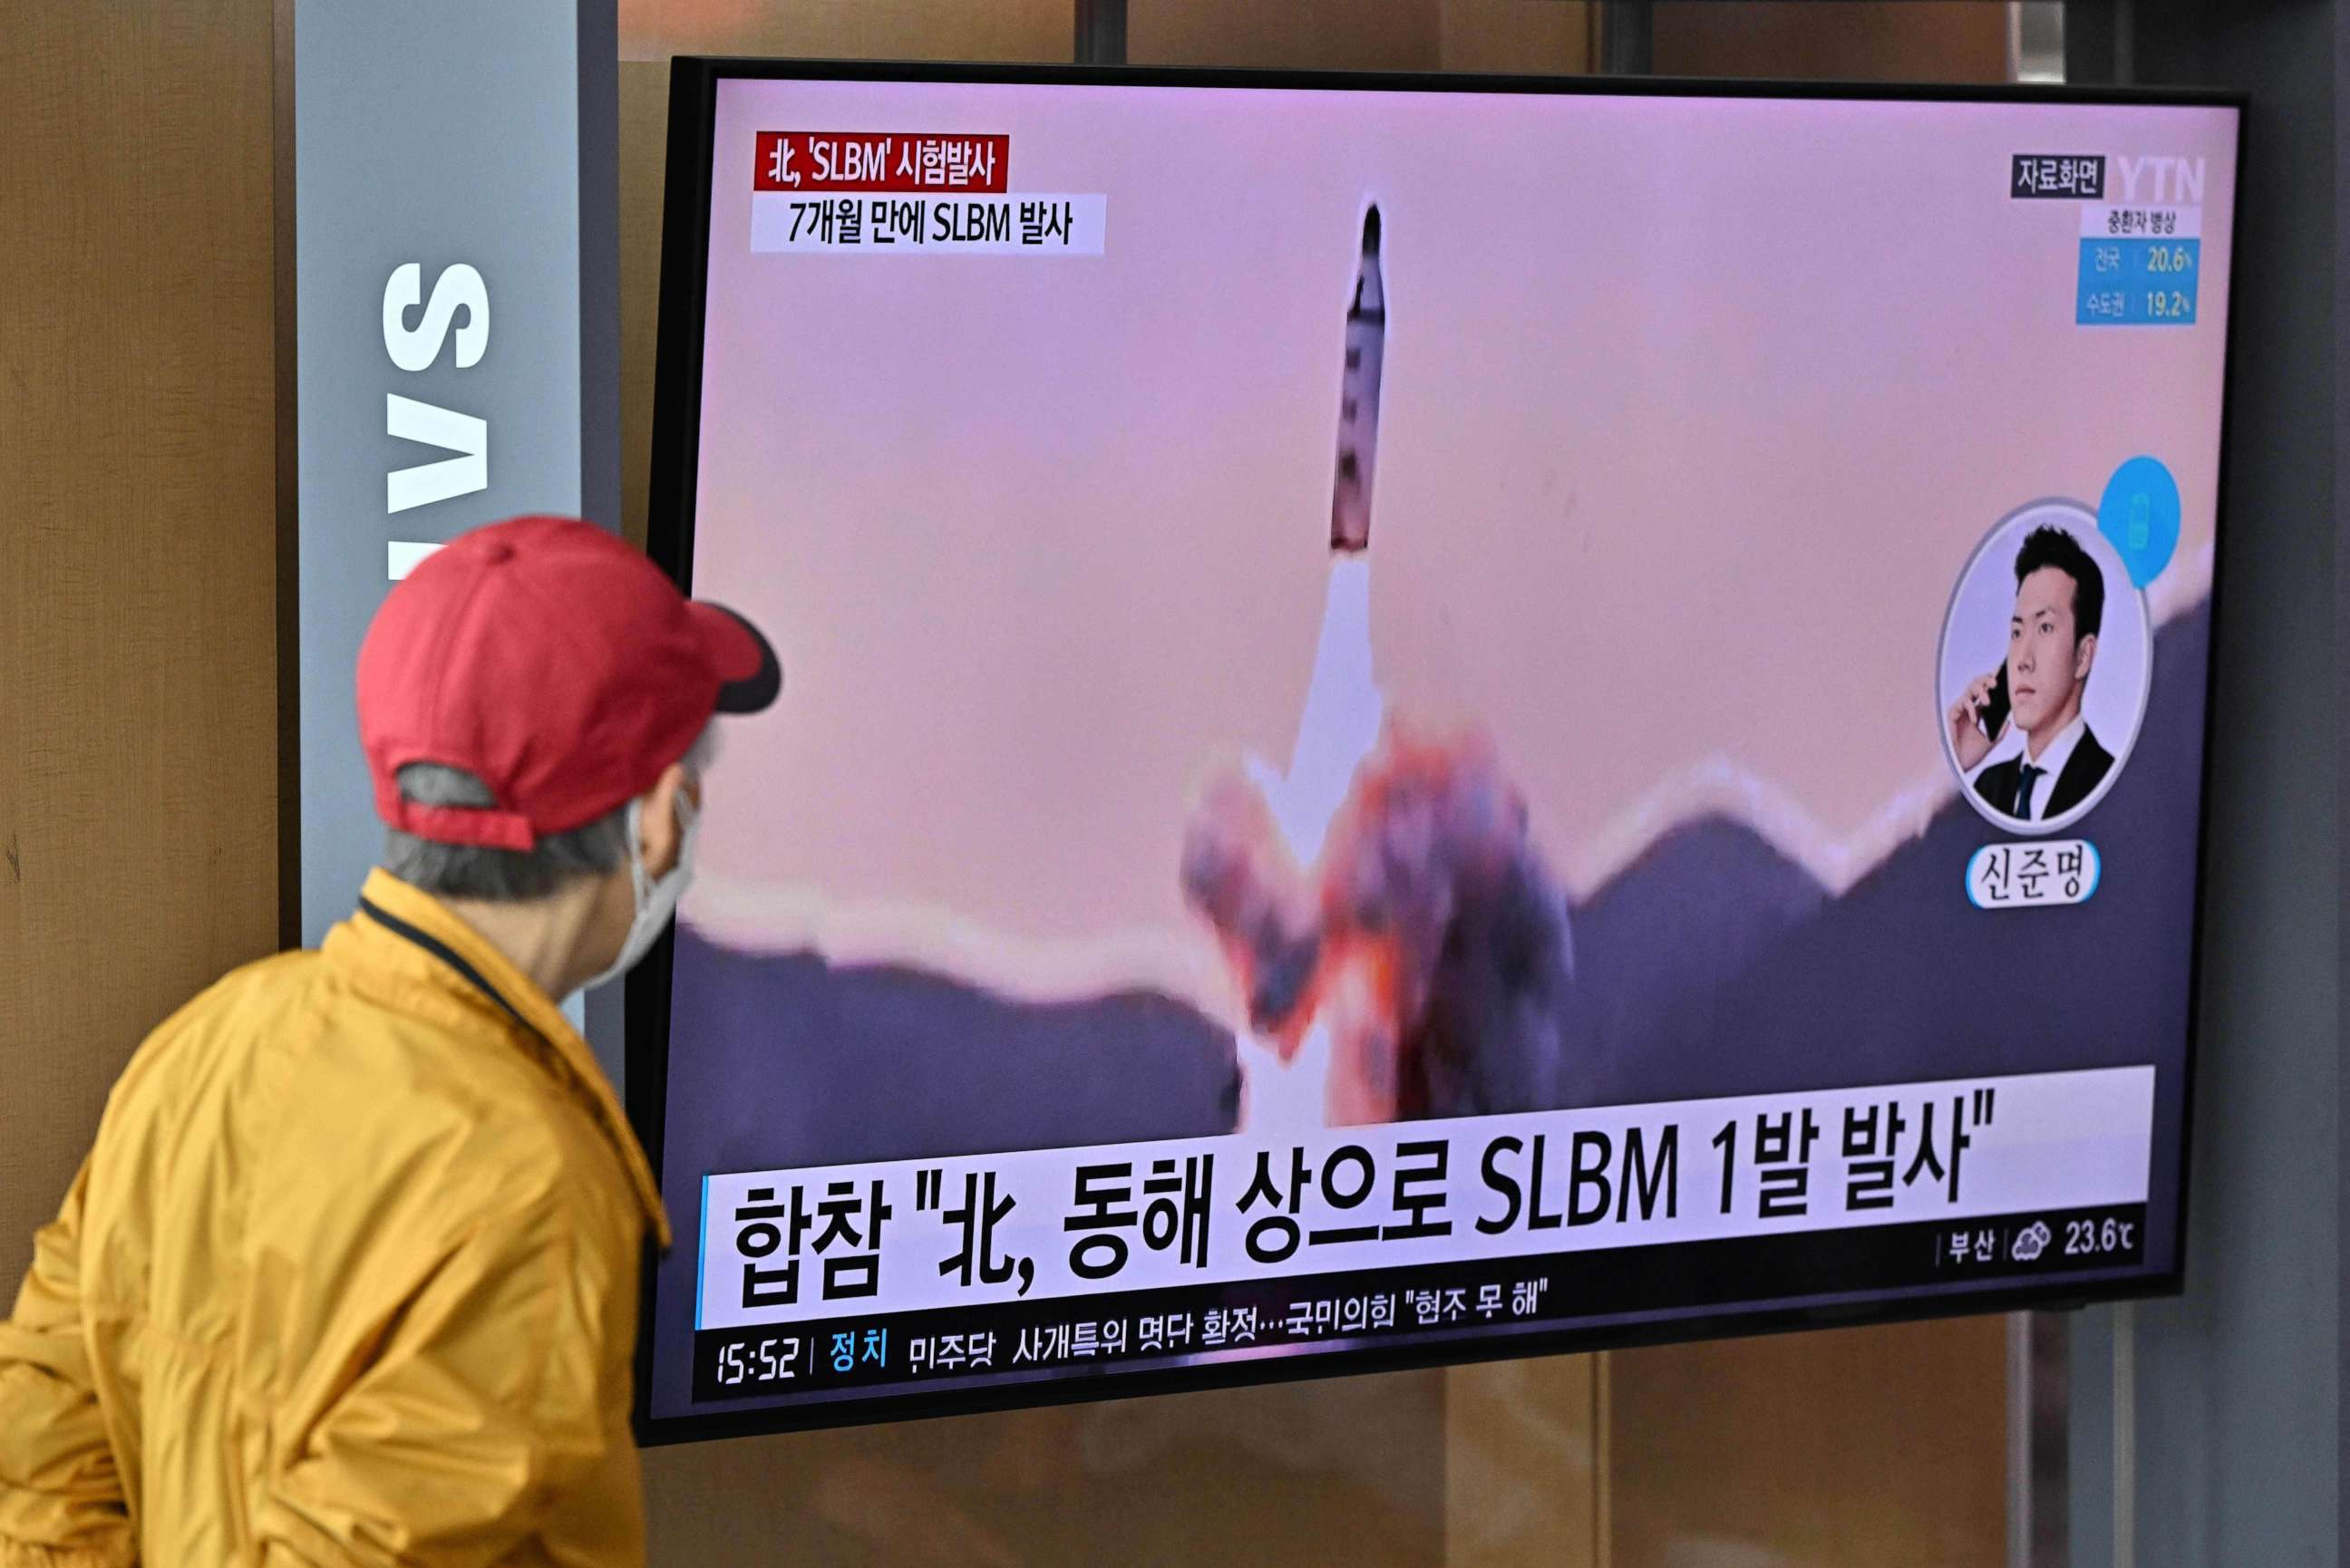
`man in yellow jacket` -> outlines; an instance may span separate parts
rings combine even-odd
[[[781,684],[767,642],[731,612],[687,601],[644,557],[586,523],[531,517],[477,531],[438,552],[389,595],[359,656],[359,721],[389,844],[354,912],[321,946],[243,968],[194,1000],[143,1043],[112,1094],[94,1145],[0,1330],[0,1568],[124,1568],[128,1565],[621,1564],[644,1558],[630,1387],[643,1242],[669,1239],[652,1176],[614,1095],[558,1000],[639,960],[664,928],[687,876],[712,714],[764,709]]]

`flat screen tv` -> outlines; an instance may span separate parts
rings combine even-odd
[[[766,628],[786,669],[781,703],[724,730],[678,925],[629,989],[626,1090],[679,1233],[650,1282],[639,1398],[652,1440],[2175,1290],[2181,1259],[2239,103],[2192,95],[685,61],[673,77],[650,546],[681,582]]]

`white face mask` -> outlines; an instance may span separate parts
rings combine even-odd
[[[587,981],[582,989],[592,988],[628,972],[645,957],[668,925],[692,877],[698,817],[691,801],[681,788],[674,796],[680,833],[677,859],[669,872],[657,880],[648,877],[644,864],[641,832],[642,799],[632,801],[628,807],[626,828],[634,906],[632,924],[619,953],[610,966]]]

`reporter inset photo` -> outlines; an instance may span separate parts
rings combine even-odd
[[[2148,614],[2144,598],[2088,508],[2067,501],[2042,501],[2020,509],[1993,528],[1970,560],[1952,597],[1942,635],[1939,671],[1943,746],[1970,804],[1990,822],[2012,833],[2042,834],[2065,827],[2087,815],[2121,773],[2146,711],[2151,663]]]

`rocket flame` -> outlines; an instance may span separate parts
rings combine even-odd
[[[1314,670],[1289,766],[1284,773],[1258,755],[1244,758],[1244,770],[1211,780],[1195,807],[1183,848],[1181,879],[1186,900],[1215,932],[1243,998],[1248,1027],[1243,1042],[1248,1089],[1243,1117],[1253,1125],[1329,1126],[1336,1086],[1330,1035],[1316,1025],[1324,985],[1337,972],[1328,964],[1320,898],[1307,870],[1321,858],[1325,837],[1352,787],[1358,766],[1378,742],[1385,704],[1374,674],[1369,635],[1369,566],[1365,555],[1333,557]]]
[[[1556,1071],[1571,964],[1564,901],[1528,840],[1526,808],[1482,734],[1422,735],[1386,715],[1368,657],[1367,557],[1335,561],[1320,646],[1290,770],[1278,774],[1260,758],[1211,781],[1197,801],[1187,835],[1180,874],[1186,902],[1214,931],[1245,1002],[1249,1123],[1309,1127],[1363,1124],[1538,1101]]]

